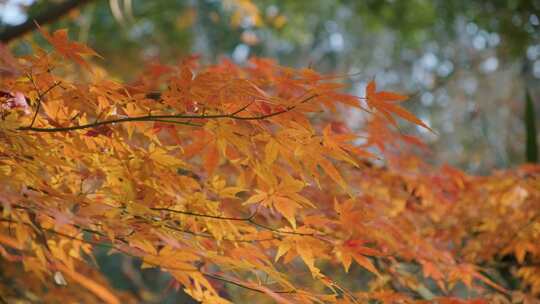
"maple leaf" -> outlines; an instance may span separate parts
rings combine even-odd
[[[340,259],[347,273],[349,269],[353,258],[359,265],[360,265],[372,273],[378,276],[382,276],[370,260],[365,256],[379,256],[383,254],[374,249],[367,247],[361,246],[364,242],[360,240],[348,240],[341,246],[337,248],[336,252],[338,259]]]
[[[366,101],[369,107],[376,109],[382,113],[392,124],[397,125],[396,121],[392,118],[391,114],[395,114],[408,121],[423,127],[433,132],[433,130],[418,118],[397,104],[398,103],[407,99],[409,97],[391,92],[383,91],[376,92],[376,84],[373,80],[368,83],[366,90]]]
[[[46,31],[37,25],[40,32],[45,38],[55,49],[59,53],[66,58],[72,60],[83,67],[90,71],[91,71],[90,65],[88,63],[82,56],[86,55],[94,56],[102,58],[99,54],[92,49],[85,45],[81,43],[74,42],[69,40],[68,33],[67,29],[61,29],[57,30],[51,35]]]

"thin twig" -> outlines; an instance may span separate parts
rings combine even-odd
[[[242,221],[249,221],[252,217],[254,215],[250,215],[250,216],[246,218],[238,217],[226,217],[214,215],[204,214],[191,212],[189,211],[182,211],[168,208],[160,207],[152,207],[149,209],[156,211],[162,211],[181,214],[184,215],[199,217],[209,218],[221,220]]]
[[[40,110],[43,99],[43,97],[47,94],[54,88],[60,85],[62,83],[60,82],[56,82],[48,88],[43,92],[40,92],[38,87],[33,78],[31,74],[27,75],[38,95],[37,100],[36,110],[35,111],[31,122],[29,126],[29,127],[33,127],[34,124],[36,120],[38,114]]]
[[[159,119],[157,120],[153,120],[156,122],[160,122],[174,124],[184,125],[196,127],[201,127],[204,125],[192,123],[190,122],[185,122],[172,120],[168,120],[162,119],[164,120]]]
[[[181,214],[184,215],[199,217],[208,218],[218,220],[241,221],[247,222],[262,229],[270,231],[279,234],[286,234],[295,235],[316,237],[317,236],[323,236],[313,233],[305,233],[290,231],[282,231],[259,223],[253,220],[253,219],[257,212],[255,212],[248,217],[228,217],[206,214],[196,213],[188,211],[183,211],[166,208],[160,207],[152,207],[151,210],[158,211],[162,211]]]
[[[224,279],[226,278],[217,275],[204,272],[200,272],[210,278],[241,287],[255,292],[261,293],[265,293],[266,292],[262,290],[257,288],[251,287],[246,285],[229,279]],[[270,290],[270,292],[278,294],[291,294],[296,293],[296,289],[290,289],[292,290],[284,291],[278,291]]]
[[[239,282],[234,281],[230,280],[218,275],[195,269],[182,268],[163,265],[147,260],[143,261],[147,264],[164,269],[165,270],[192,272],[199,272],[203,275],[213,279],[218,280],[230,284],[232,284],[245,289],[261,293],[265,293],[263,290],[248,286]],[[109,244],[95,241],[87,240],[73,236],[51,229],[47,228],[43,228],[43,230],[56,235],[70,239],[97,246],[104,247],[115,250],[119,252],[135,258],[142,258],[138,256],[131,253],[126,250],[114,245],[113,243]],[[289,291],[269,290],[271,292],[280,294],[287,293],[295,293],[296,291],[294,289]],[[0,219],[0,221],[19,223],[21,224],[30,225],[29,223],[19,222],[7,219]]]

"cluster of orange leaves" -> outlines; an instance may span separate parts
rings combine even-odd
[[[202,303],[230,303],[220,290],[234,290],[234,296],[252,303],[363,303],[369,301],[384,303],[512,303],[531,302],[540,292],[540,167],[531,165],[485,177],[469,176],[451,167],[434,168],[400,150],[419,141],[398,131],[397,117],[429,130],[428,126],[398,104],[407,97],[377,90],[374,81],[367,85],[365,98],[345,94],[339,77],[321,75],[310,69],[290,69],[259,58],[242,67],[226,62],[203,68],[191,57],[174,66],[152,65],[131,85],[111,80],[86,60],[96,54],[92,49],[69,40],[66,30],[44,35],[54,48],[50,53],[40,49],[9,62],[11,73],[2,75],[0,86],[0,256],[1,265],[0,296],[9,300],[41,298],[52,302],[67,298],[82,302],[128,303],[137,301],[130,294],[113,290],[91,260],[95,247],[142,259],[144,268],[157,268],[172,275],[175,285]],[[365,112],[365,128],[352,128],[343,123],[351,107]],[[372,165],[383,155],[388,164],[384,167]],[[74,70],[86,76],[74,78]]]

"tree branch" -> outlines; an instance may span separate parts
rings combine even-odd
[[[42,25],[52,23],[60,19],[74,9],[84,5],[92,1],[93,0],[68,0],[59,4],[53,5],[49,5],[47,9],[34,16],[30,16],[27,21],[19,25],[9,27],[0,33],[0,42],[6,43],[36,29],[36,23]]]
[[[144,262],[150,265],[161,268],[167,271],[175,270],[177,271],[194,272],[198,272],[207,277],[217,280],[256,292],[265,293],[264,290],[249,286],[231,279],[228,279],[222,276],[212,273],[195,269],[183,268],[165,265],[146,260]],[[127,250],[118,246],[111,242],[110,244],[98,241],[94,241],[70,235],[48,228],[43,228],[43,230],[52,234],[69,239],[97,246],[113,249],[121,253],[134,258],[141,259],[144,257],[133,254]],[[296,293],[295,289],[285,291],[281,290],[272,290],[268,289],[268,291],[279,294],[289,294]],[[0,218],[0,222],[11,222],[30,226],[30,223],[21,222],[3,218]],[[94,232],[90,231],[88,232],[92,233]]]
[[[276,234],[283,234],[304,236],[308,236],[312,237],[317,238],[317,236],[324,236],[323,234],[311,233],[306,233],[291,231],[283,231],[261,224],[253,220],[257,212],[252,213],[249,217],[231,217],[221,216],[206,214],[197,213],[186,211],[182,211],[173,209],[157,207],[154,207],[150,210],[158,211],[162,211],[181,214],[189,216],[208,218],[218,220],[238,221],[245,222],[249,223],[264,230],[270,231]]]
[[[83,125],[66,127],[50,128],[26,127],[21,127],[16,130],[23,131],[29,131],[49,133],[60,132],[67,132],[77,130],[88,129],[111,124],[131,122],[148,122],[181,123],[174,121],[170,121],[170,119],[222,119],[226,118],[238,120],[262,120],[288,112],[294,109],[301,104],[305,103],[318,96],[315,94],[304,99],[297,104],[286,107],[285,109],[267,114],[254,116],[238,116],[237,114],[245,109],[245,107],[228,114],[198,115],[171,114],[167,115],[150,115],[134,117],[129,117],[100,121]],[[189,124],[188,121],[182,124]]]

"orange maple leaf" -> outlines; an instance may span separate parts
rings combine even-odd
[[[409,98],[407,96],[385,91],[376,92],[376,84],[373,80],[368,83],[366,90],[366,99],[368,106],[372,109],[376,109],[382,113],[391,123],[395,125],[397,124],[391,115],[391,113],[397,115],[406,120],[423,127],[433,132],[433,130],[423,122],[411,113],[402,107],[396,104]]]
[[[90,71],[90,66],[86,60],[81,56],[85,55],[96,56],[102,58],[99,54],[92,49],[85,45],[81,43],[74,42],[69,40],[68,33],[67,29],[63,29],[57,30],[51,35],[46,31],[38,25],[37,26],[40,32],[44,37],[55,49],[59,53],[66,58],[71,60],[82,66]]]

